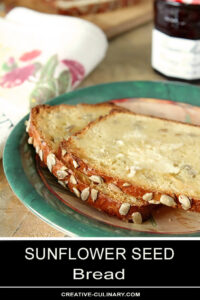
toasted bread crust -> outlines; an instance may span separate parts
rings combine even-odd
[[[182,205],[179,201],[179,197],[183,194],[173,193],[169,190],[165,191],[159,190],[150,190],[147,186],[143,186],[133,185],[132,183],[128,186],[124,186],[127,182],[119,178],[111,176],[107,176],[107,174],[101,170],[90,165],[80,158],[76,148],[73,144],[73,137],[70,137],[67,141],[63,141],[60,145],[60,150],[65,149],[67,154],[62,158],[62,161],[67,161],[70,167],[73,163],[73,160],[77,162],[79,166],[78,170],[89,176],[95,175],[96,176],[100,176],[106,184],[113,183],[118,187],[126,194],[133,196],[142,201],[143,201],[143,196],[148,193],[153,193],[153,200],[160,202],[161,197],[164,195],[170,196],[176,202],[175,208],[183,209]],[[91,128],[96,124],[107,119],[112,115],[119,113],[124,113],[122,110],[121,112],[117,109],[113,109],[109,115],[104,116],[100,117],[96,120],[90,123],[84,128],[80,131],[73,135],[81,137],[87,130]],[[195,198],[191,198],[190,195],[186,195],[190,200],[191,207],[186,210],[196,212],[200,212],[200,199]],[[167,122],[186,124],[186,123],[178,121],[165,119],[166,118],[159,118],[152,116],[147,117],[168,121]],[[135,113],[130,111],[126,111],[125,113],[130,114],[145,116],[145,115]],[[188,126],[200,127],[199,125],[187,124]]]
[[[41,113],[42,109],[50,111],[54,109],[54,106],[44,105],[40,105],[33,108],[30,115],[30,119],[29,123],[28,130],[29,137],[31,137],[33,141],[32,143],[40,157],[40,158],[47,167],[48,163],[48,159],[49,155],[53,155],[53,162],[51,166],[51,172],[61,183],[66,184],[71,192],[81,197],[82,191],[87,188],[89,188],[89,194],[88,198],[85,202],[90,205],[112,216],[116,216],[120,219],[128,221],[132,220],[132,215],[135,211],[141,213],[143,221],[149,218],[153,209],[154,209],[154,205],[150,205],[144,202],[144,205],[140,206],[135,205],[131,205],[129,210],[127,214],[123,216],[119,212],[120,207],[123,203],[112,198],[108,195],[98,191],[97,199],[93,200],[91,194],[91,186],[82,182],[77,176],[72,160],[68,161],[63,159],[61,152],[61,146],[57,152],[53,152],[51,145],[45,140],[41,130],[37,126],[37,114]],[[59,180],[58,172],[62,169],[66,169],[67,175],[63,178]],[[115,105],[111,104],[107,104],[101,103],[96,106],[108,106],[115,107]],[[60,107],[76,107],[62,104],[61,103]],[[70,179],[73,175],[76,182],[72,183]],[[83,104],[87,106],[89,104]],[[95,105],[91,105],[92,107]]]

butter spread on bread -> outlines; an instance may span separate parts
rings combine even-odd
[[[66,151],[65,161],[76,160],[79,166],[79,171],[85,174],[90,178],[98,176],[102,179],[104,183],[110,183],[114,184],[123,192],[138,199],[142,199],[150,204],[160,204],[176,208],[200,212],[200,155],[199,151],[200,147],[200,127],[198,126],[134,113],[127,111],[120,111],[114,110],[109,115],[102,117],[86,126],[83,130],[62,143],[61,149]]]

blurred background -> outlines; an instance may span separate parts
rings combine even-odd
[[[99,26],[105,33],[109,41],[109,47],[105,58],[101,63],[80,85],[84,86],[112,81],[131,80],[159,80],[163,78],[155,74],[151,67],[151,45],[153,21],[153,0],[91,0],[87,1],[81,0],[75,0],[71,1],[65,0],[5,0],[1,1],[1,15],[6,13],[16,6],[24,6],[35,10],[52,14],[71,15],[85,19]]]
[[[111,82],[142,80],[157,81],[176,80],[199,85],[200,70],[200,1],[194,0],[92,0],[0,0],[0,51],[0,58],[1,68],[0,73],[0,103],[4,109],[8,104],[8,108],[1,117],[1,106],[0,113],[2,124],[11,119],[13,127],[17,121],[9,115],[9,111],[13,110],[14,114],[20,106],[20,101],[24,100],[21,106],[25,113],[29,94],[33,90],[34,94],[34,101],[37,96],[39,102],[43,96],[44,102],[57,95],[52,94],[52,85],[62,77],[61,84],[65,78],[68,84],[71,79],[71,85],[62,87],[62,93],[77,87],[82,87]],[[14,237],[21,236],[63,236],[63,234],[40,220],[23,206],[12,192],[5,177],[1,160],[0,163],[0,196],[1,200],[0,221],[0,236],[10,236]],[[64,22],[58,22],[55,16],[63,16],[73,22],[71,16],[75,17],[79,20],[87,20],[99,27],[104,34],[94,30],[93,26],[87,27],[84,21],[76,27],[76,37],[70,25],[67,31],[63,30]],[[27,18],[23,21],[19,12],[12,13],[14,7],[25,7],[32,10],[44,13],[40,16],[30,13],[31,21]],[[8,134],[12,128],[9,127],[2,142],[2,149]],[[40,33],[46,30],[48,37],[48,43]],[[18,22],[19,41],[12,33],[17,29]],[[4,44],[4,39],[11,47],[10,54]],[[25,38],[20,35],[22,31],[27,34]],[[9,105],[14,105],[15,109],[9,110]],[[86,27],[85,31],[82,30],[82,23]],[[46,81],[40,82],[43,75]],[[37,90],[32,89],[35,82]],[[37,43],[33,44],[32,35]],[[59,41],[57,49],[55,41]],[[50,15],[52,19],[45,17]],[[0,140],[1,145],[2,130]]]
[[[191,49],[200,49],[200,0],[93,0],[0,0],[0,15],[4,16],[15,7],[25,7],[42,13],[66,16],[72,16],[87,20],[95,24],[102,29],[109,41],[109,47],[105,58],[89,77],[85,78],[81,84],[82,86],[113,81],[130,80],[164,80],[169,79],[173,80],[186,81],[191,83],[198,84],[200,80],[200,69],[198,66],[200,63],[200,51],[195,52]]]
[[[111,38],[119,34],[152,20],[153,14],[152,6],[154,2],[151,0],[0,0],[1,6],[1,15],[5,14],[15,7],[24,7],[32,9],[41,12],[52,14],[64,15],[80,17],[90,21],[96,24],[101,28],[102,28],[108,37]]]

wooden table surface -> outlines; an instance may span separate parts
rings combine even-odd
[[[80,87],[84,87],[102,83],[131,80],[164,80],[164,78],[158,75],[152,70],[150,61],[151,59],[151,38],[152,24],[150,23],[125,33],[110,41],[108,51],[105,59],[83,82]],[[2,160],[0,160],[0,237],[65,237],[66,235],[50,226],[30,212],[19,200],[14,194],[10,188],[4,174],[2,164]]]

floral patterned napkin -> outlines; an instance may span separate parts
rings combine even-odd
[[[2,156],[3,148],[7,137],[14,126],[23,116],[29,112],[30,108],[76,88],[81,81],[97,66],[104,57],[107,49],[107,40],[103,32],[96,26],[86,21],[77,18],[62,16],[44,14],[23,8],[15,8],[4,18],[0,18],[0,159]]]

